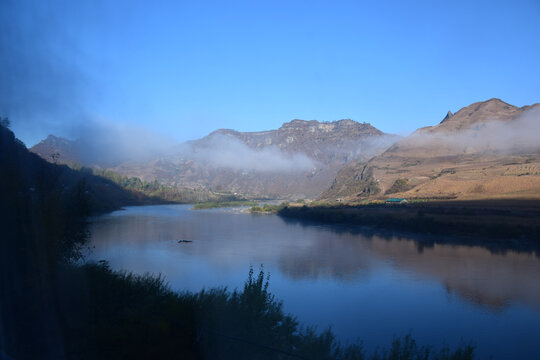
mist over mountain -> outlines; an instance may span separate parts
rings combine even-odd
[[[386,134],[367,123],[359,123],[349,119],[331,122],[293,120],[282,125],[279,129],[259,132],[240,132],[228,129],[217,130],[201,139],[175,145],[150,136],[146,139],[140,136],[130,141],[128,133],[118,137],[118,141],[114,141],[114,132],[104,137],[86,137],[73,141],[50,136],[31,149],[45,159],[68,163],[74,163],[111,169],[124,175],[135,176],[148,181],[156,180],[167,185],[198,188],[203,187],[220,191],[225,190],[258,197],[316,197],[327,187],[342,166],[352,160],[365,161],[384,150],[400,137]]]
[[[449,112],[439,124],[419,129],[409,136],[395,143],[384,152],[365,163],[361,161],[353,161],[342,168],[331,186],[321,197],[327,199],[345,198],[351,201],[367,197],[388,195],[412,198],[431,198],[537,197],[540,192],[540,143],[537,138],[540,131],[540,103],[519,108],[497,99],[491,99],[486,101],[474,103],[453,114]]]
[[[87,122],[73,128],[72,133],[77,137],[76,141],[50,135],[30,149],[50,162],[55,157],[54,161],[67,164],[75,163],[90,166],[96,166],[102,168],[111,168],[134,159],[146,161],[161,155],[172,149],[175,144],[173,140],[165,136],[134,126],[93,122]]]
[[[367,123],[359,123],[348,119],[331,122],[295,120],[285,123],[278,129],[258,132],[240,132],[228,129],[219,129],[200,139],[176,145],[170,140],[135,131],[101,130],[88,133],[76,142],[50,136],[31,149],[47,160],[112,169],[118,173],[168,185],[226,191],[254,197],[283,198],[312,198],[333,199],[342,198],[348,201],[370,197],[402,196],[409,198],[447,198],[522,197],[537,196],[540,190],[540,144],[537,139],[540,128],[540,104],[517,108],[496,98],[472,104],[453,114],[450,110],[439,124],[418,129],[406,138],[386,134]]]

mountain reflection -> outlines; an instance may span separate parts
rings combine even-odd
[[[471,245],[473,246],[440,243],[428,238],[413,239],[409,237],[388,235],[384,236],[371,234],[367,231],[342,227],[312,225],[325,232],[340,234],[331,241],[316,241],[308,253],[296,254],[289,254],[280,261],[280,269],[292,277],[309,277],[330,276],[340,279],[348,279],[358,276],[365,276],[378,261],[390,261],[398,268],[413,272],[420,276],[434,279],[443,284],[449,293],[454,293],[471,302],[497,310],[501,309],[511,303],[522,303],[540,309],[540,288],[537,283],[540,272],[540,261],[537,250],[520,251],[506,248],[500,242],[489,246]]]
[[[494,253],[485,248],[474,246],[436,244],[428,248],[424,247],[422,251],[417,251],[417,242],[409,239],[395,237],[388,240],[373,235],[370,241],[371,245],[370,249],[378,256],[390,258],[401,268],[413,271],[418,274],[436,279],[445,286],[449,292],[453,292],[470,301],[496,309],[500,308],[511,303],[518,302],[540,308],[540,289],[537,285],[540,272],[540,260],[531,253],[518,253],[510,250],[504,253]]]
[[[389,267],[400,273],[405,273],[420,281],[435,281],[442,285],[448,293],[492,310],[500,310],[513,303],[520,303],[540,310],[540,288],[537,283],[540,273],[540,260],[535,251],[520,251],[497,244],[493,246],[467,245],[454,241],[445,243],[428,237],[417,238],[387,234],[373,234],[364,230],[285,221],[276,216],[254,216],[247,214],[235,214],[223,211],[192,211],[186,206],[162,206],[133,209],[96,219],[92,228],[92,244],[95,248],[89,259],[108,259],[113,267],[138,272],[163,273],[171,283],[183,284],[188,275],[202,288],[209,286],[204,277],[210,278],[238,268],[244,273],[251,265],[263,264],[270,269],[274,269],[294,281],[323,279],[336,282],[367,282],[376,272]],[[188,244],[177,244],[180,239],[194,240]],[[200,269],[204,265],[204,275],[198,274],[192,269]]]

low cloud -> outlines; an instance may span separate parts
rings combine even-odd
[[[71,136],[76,139],[82,163],[95,164],[104,167],[113,167],[123,163],[141,163],[158,159],[178,165],[186,161],[193,161],[213,168],[239,171],[276,173],[283,172],[294,173],[310,171],[323,167],[328,158],[340,158],[344,162],[359,158],[368,159],[382,152],[398,140],[399,136],[387,135],[346,143],[339,147],[334,146],[320,149],[320,156],[313,158],[302,152],[285,151],[277,146],[271,145],[260,148],[253,148],[234,136],[214,134],[204,139],[177,144],[172,138],[129,125],[103,122],[91,122],[82,126],[74,127]]]
[[[217,168],[223,168],[241,171],[280,172],[297,172],[308,171],[317,167],[317,163],[306,155],[302,153],[298,153],[292,154],[286,153],[275,146],[266,147],[259,150],[251,148],[238,139],[232,137],[220,135],[214,135],[209,141],[202,145],[198,145],[184,146],[182,153],[184,157],[200,161]]]
[[[332,145],[328,145],[320,147],[314,156],[318,159],[326,159],[327,162],[330,158],[333,162],[337,162],[341,161],[343,164],[349,161],[360,159],[366,161],[371,158],[382,153],[392,145],[401,139],[402,137],[390,134],[383,134],[385,135],[365,137],[355,140],[346,140],[340,146]]]
[[[515,119],[506,121],[494,119],[481,123],[475,124],[467,129],[445,132],[438,132],[420,131],[413,134],[405,141],[412,146],[436,146],[440,149],[446,151],[451,151],[454,153],[485,153],[487,152],[509,154],[526,153],[535,153],[540,151],[540,108],[535,108],[523,113]]]
[[[123,162],[144,161],[153,159],[169,152],[175,143],[173,139],[168,137],[148,130],[144,128],[131,125],[101,121],[92,121],[87,123],[75,126],[68,130],[70,137],[77,139],[75,143],[82,162],[88,164],[96,164],[103,167],[108,167],[115,166]]]
[[[368,157],[372,157],[377,155],[383,152],[391,146],[402,138],[401,136],[389,134],[379,136],[371,137],[361,140],[363,141],[357,145],[357,151],[358,155],[362,155]]]

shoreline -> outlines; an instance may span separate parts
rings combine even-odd
[[[471,200],[469,201],[438,201],[419,203],[350,205],[286,206],[277,213],[282,218],[331,224],[360,225],[378,229],[406,231],[412,233],[446,236],[457,236],[488,240],[507,241],[531,241],[540,243],[540,200]]]

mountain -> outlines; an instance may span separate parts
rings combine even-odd
[[[345,162],[353,157],[370,155],[362,151],[373,152],[365,147],[371,145],[367,140],[371,138],[379,138],[386,135],[368,123],[361,123],[348,119],[325,123],[314,120],[308,121],[295,119],[282,125],[279,129],[259,132],[238,132],[233,130],[221,129],[212,133],[201,141],[201,143],[207,142],[220,135],[233,137],[243,142],[251,148],[256,149],[261,149],[271,146],[275,146],[288,153],[303,153],[324,164],[328,164],[339,158],[339,161]],[[364,144],[364,149],[360,148]]]
[[[354,161],[342,167],[329,189],[322,194],[321,199],[339,199],[352,202],[369,197],[385,198],[389,196],[411,198],[451,198],[470,199],[499,197],[508,198],[540,197],[540,143],[537,136],[540,131],[540,104],[520,108],[506,103],[497,98],[472,104],[453,114],[449,112],[439,124],[419,129],[409,136],[395,143],[382,153],[367,162]]]
[[[164,203],[165,201],[156,197],[150,197],[138,192],[126,190],[111,180],[94,174],[86,169],[76,170],[62,164],[51,164],[28,150],[24,144],[16,138],[13,132],[6,127],[0,125],[0,177],[2,181],[2,191],[6,196],[30,200],[35,203],[43,204],[53,200],[66,202],[75,201],[71,198],[79,196],[86,199],[89,213],[94,214],[116,210],[124,206],[157,203]],[[50,216],[56,216],[51,209]],[[57,142],[58,138],[48,138]]]
[[[368,123],[361,123],[348,119],[331,122],[307,121],[295,119],[282,125],[279,129],[259,132],[240,132],[228,129],[217,130],[203,138],[178,145],[167,151],[147,159],[131,159],[113,165],[107,164],[108,159],[98,156],[91,160],[84,152],[84,140],[70,141],[51,136],[30,149],[49,161],[52,154],[58,153],[57,161],[68,163],[72,161],[79,162],[85,165],[107,168],[124,175],[138,177],[147,181],[156,181],[171,186],[211,189],[217,191],[225,191],[258,197],[281,198],[286,197],[293,198],[316,197],[329,185],[341,167],[352,160],[358,159],[364,161],[385,149],[397,140],[397,136],[383,133]]]
[[[51,162],[57,162],[66,164],[81,163],[82,159],[80,154],[81,150],[81,147],[77,141],[73,141],[51,135],[49,135],[46,139],[33,146],[30,150],[40,156],[44,159]]]
[[[29,149],[49,162],[71,165],[75,164],[96,167],[103,169],[115,167],[130,159],[132,155],[124,142],[116,138],[121,133],[115,132],[109,134],[99,133],[90,135],[90,137],[71,140],[51,135]],[[138,140],[133,143],[139,142],[139,146],[144,145]]]

